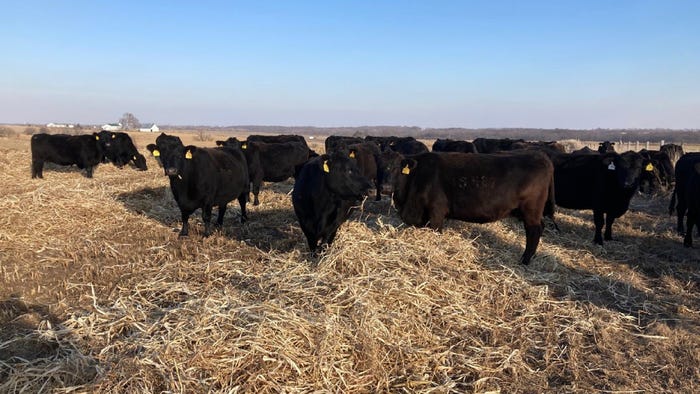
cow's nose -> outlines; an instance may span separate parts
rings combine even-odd
[[[177,168],[171,167],[170,167],[165,170],[166,174],[166,175],[170,176],[174,176],[178,174]]]

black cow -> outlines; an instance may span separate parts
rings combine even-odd
[[[223,225],[223,221],[228,202],[237,198],[241,209],[241,222],[245,222],[247,218],[245,207],[249,191],[249,179],[246,161],[243,153],[235,149],[200,148],[195,146],[184,146],[179,137],[167,135],[163,133],[156,139],[156,144],[148,144],[147,149],[158,159],[170,181],[171,190],[180,210],[183,224],[179,236],[183,237],[188,235],[188,218],[197,209],[202,208],[202,216],[205,227],[204,236],[209,236],[211,232],[211,219],[213,206],[218,206],[217,226]]]
[[[412,137],[404,137],[390,143],[389,148],[404,155],[413,155],[422,153],[429,152],[428,147],[423,143],[419,141]]]
[[[98,133],[106,148],[105,157],[115,165],[120,168],[129,163],[133,162],[137,169],[145,171],[147,168],[145,157],[139,153],[132,140],[128,134],[123,132],[112,132],[103,130]]]
[[[479,153],[493,153],[501,151],[508,151],[513,149],[513,144],[518,143],[523,143],[526,141],[522,139],[511,139],[507,138],[501,139],[484,138],[480,137],[473,140],[473,143]]]
[[[649,150],[644,149],[639,152],[644,159],[642,175],[640,181],[640,189],[644,189],[645,184],[649,185],[647,192],[652,193],[658,188],[670,188],[675,181],[674,170],[671,160],[666,152]]]
[[[389,149],[390,144],[394,143],[403,137],[392,136],[386,136],[382,137],[376,136],[366,136],[365,141],[373,142],[379,146],[382,151]],[[404,137],[404,138],[415,139],[412,137]]]
[[[590,148],[586,146],[585,146],[582,148],[571,152],[572,154],[587,155],[598,155],[601,153],[597,151]]]
[[[328,155],[324,155],[311,159],[303,166],[295,183],[292,195],[292,201],[295,213],[308,243],[310,251],[315,254],[318,247],[324,245],[330,245],[333,241],[339,227],[348,217],[352,206],[364,195],[371,185],[359,172],[354,162],[348,157],[346,152],[335,152]]]
[[[466,141],[446,139],[436,139],[432,146],[432,152],[450,152],[473,153],[478,153],[477,149],[473,143]]]
[[[684,227],[683,220],[689,205],[692,203],[686,199],[688,194],[686,190],[690,179],[693,174],[695,165],[700,162],[700,152],[694,153],[685,153],[677,162],[675,168],[675,186],[671,198],[669,209],[669,214],[673,215],[674,209],[677,214],[677,230],[681,235],[686,233]],[[700,235],[700,225],[698,231]],[[677,198],[677,207],[676,205]]]
[[[345,136],[331,135],[326,138],[324,142],[325,148],[325,153],[329,154],[339,149],[343,148],[347,148],[348,145],[360,143],[365,142],[365,140],[361,138],[357,137]]]
[[[277,143],[295,142],[299,142],[308,147],[308,145],[304,137],[299,135],[250,135],[247,137],[247,141],[252,142]]]
[[[518,141],[511,144],[510,149],[507,150],[528,149],[532,149],[544,151],[546,153],[566,153],[566,149],[564,145],[556,141],[526,141],[522,142]]]
[[[259,191],[264,179],[264,171],[260,156],[260,150],[257,143],[253,142],[249,143],[246,141],[241,142],[236,137],[231,137],[224,141],[216,141],[217,145],[227,148],[240,150],[245,156],[248,169],[249,179],[251,185],[251,189],[254,197],[253,204],[255,206],[259,205]]]
[[[347,147],[348,156],[356,163],[361,175],[370,181],[374,182],[376,189],[376,195],[375,200],[380,202],[384,176],[384,166],[381,160],[381,153],[379,148],[375,143],[369,142],[361,142],[363,143],[353,144]]]
[[[103,161],[105,156],[105,147],[104,142],[96,132],[89,135],[76,135],[78,136],[58,134],[53,135],[41,133],[31,136],[32,167],[31,170],[32,178],[43,178],[43,168],[45,162],[54,163],[60,165],[75,165],[81,169],[86,169],[86,177],[92,179],[94,168]]]
[[[627,152],[623,154],[611,153],[594,155],[582,154],[561,154],[552,156],[555,168],[554,176],[556,189],[556,204],[562,207],[573,209],[593,209],[595,228],[594,242],[603,245],[603,238],[600,231],[605,223],[605,240],[612,240],[612,225],[615,219],[623,215],[627,210],[631,199],[638,187],[643,164],[643,158],[636,152]]]
[[[664,152],[668,155],[672,165],[675,167],[676,162],[684,155],[684,152],[682,146],[675,144],[665,144],[660,147],[660,152]]]
[[[385,137],[367,136],[364,140],[376,143],[380,148],[383,151],[387,149],[391,149],[404,155],[416,154],[430,151],[427,146],[413,137],[403,137],[391,136]]]
[[[615,142],[605,141],[601,143],[599,143],[598,153],[614,153],[615,151],[615,147],[614,149]]]
[[[695,162],[685,185],[685,200],[687,203],[687,226],[684,241],[684,247],[692,247],[692,234],[693,226],[698,226],[698,233],[700,233],[700,162]]]
[[[553,165],[545,154],[535,151],[522,151],[516,153],[498,154],[424,153],[403,159],[394,177],[393,201],[402,220],[409,225],[430,227],[439,230],[443,227],[445,217],[476,223],[493,222],[508,216],[515,216],[523,220],[526,234],[526,247],[521,259],[522,264],[528,264],[536,250],[544,228],[543,215],[554,217],[554,192]]]
[[[278,143],[268,143],[257,141],[251,141],[241,142],[232,137],[225,141],[217,141],[217,144],[241,149],[245,154],[247,162],[251,164],[249,176],[252,183],[252,192],[254,196],[254,201],[253,205],[259,205],[259,192],[263,181],[270,182],[281,182],[296,176],[301,167],[310,157],[314,157],[315,153],[308,146],[297,141]]]

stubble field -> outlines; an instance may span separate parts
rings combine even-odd
[[[91,180],[76,168],[47,166],[43,180],[30,179],[29,135],[0,138],[0,392],[103,392],[126,393],[187,392],[645,392],[700,392],[700,248],[686,249],[674,231],[676,219],[667,215],[668,195],[633,198],[631,210],[614,224],[614,240],[601,247],[593,244],[592,212],[558,209],[559,234],[548,228],[530,267],[517,265],[524,246],[524,230],[516,219],[481,225],[450,221],[443,233],[403,226],[386,196],[378,203],[369,197],[341,228],[334,244],[319,260],[311,258],[290,203],[291,181],[263,186],[260,206],[249,205],[249,222],[240,225],[238,205],[230,203],[223,229],[204,240],[199,210],[191,219],[190,238],[178,239],[180,215],[162,170],[147,154],[148,172],[100,164]],[[130,133],[142,154],[157,134]],[[193,134],[181,134],[185,143],[213,147],[214,141],[198,142]],[[322,153],[321,140],[311,147]]]

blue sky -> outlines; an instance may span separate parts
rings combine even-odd
[[[699,128],[700,120],[700,1],[281,1],[28,1],[3,3],[3,22],[0,26],[0,122],[13,123],[75,122],[99,123],[116,121],[124,112],[132,112],[141,120],[162,124],[331,126],[404,125],[427,127],[538,127],[549,128],[644,127]]]

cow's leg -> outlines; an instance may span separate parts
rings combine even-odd
[[[227,208],[227,204],[223,204],[218,207],[218,214],[216,224],[219,227],[223,226],[224,216]]]
[[[696,223],[695,222],[695,215],[689,212],[687,216],[686,229],[684,240],[684,246],[687,247],[692,247],[692,234],[693,226],[698,224]]]
[[[259,194],[262,181],[253,180],[252,185],[252,193],[254,197],[253,205],[256,206],[260,204],[259,199]]]
[[[448,212],[448,202],[446,198],[442,197],[437,197],[432,201],[427,204],[427,209],[430,212],[423,212],[428,214],[428,226],[433,229],[440,231],[442,230],[444,223],[446,217]]]
[[[526,240],[526,245],[525,250],[521,258],[521,263],[525,265],[529,264],[531,259],[535,253],[537,249],[544,228],[544,224],[541,220],[540,223],[534,224],[525,224]]]
[[[87,178],[93,178],[93,166],[88,165],[87,167],[86,165],[86,174]]]
[[[179,237],[187,237],[188,235],[188,228],[189,230],[188,221],[189,217],[193,211],[191,210],[185,210],[181,209],[181,214],[182,226],[181,230],[179,234]]]
[[[679,196],[678,197],[678,203],[676,208],[677,218],[677,230],[680,235],[685,234],[685,230],[683,222],[687,207],[686,208],[685,199]]]
[[[328,230],[324,236],[323,236],[321,241],[321,245],[331,245],[337,233],[339,226],[334,227],[336,228],[328,229]]]
[[[33,160],[32,163],[32,178],[43,178],[43,168],[44,162],[40,160]]]
[[[375,201],[379,201],[381,200],[381,196],[382,184],[377,180],[375,180],[375,186],[376,192]]]
[[[206,205],[202,207],[202,217],[204,224],[205,228],[204,233],[204,237],[206,237],[210,236],[211,232],[211,219],[213,206],[211,205]]]
[[[248,192],[244,192],[239,195],[238,200],[241,211],[241,223],[245,223],[248,219],[246,209],[246,203],[248,199]]]
[[[302,225],[302,230],[307,240],[307,243],[309,247],[311,254],[314,255],[318,246],[318,237],[316,233],[309,228],[306,228],[308,227]]]
[[[602,230],[604,223],[604,212],[599,210],[594,210],[594,222],[595,228],[594,243],[601,245],[603,245]]]
[[[607,240],[612,240],[612,226],[615,219],[610,213],[607,213],[606,216],[605,230],[604,239]]]

